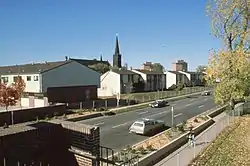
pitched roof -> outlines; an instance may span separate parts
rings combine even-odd
[[[80,59],[69,58],[69,60],[72,60],[77,62],[81,64],[86,66],[93,65],[99,63],[108,64],[106,65],[110,66],[110,63],[107,61],[94,60]]]
[[[41,73],[52,69],[63,65],[67,63],[69,63],[72,61],[58,61],[56,62],[52,62],[38,63],[34,63],[18,65],[8,66],[4,66],[0,67],[0,75],[20,74],[25,73]]]
[[[133,69],[135,70],[145,74],[165,74],[163,72],[159,71],[153,71],[147,70],[137,69]]]
[[[27,74],[27,73],[31,74],[38,73],[42,73],[52,69],[56,68],[65,64],[70,63],[73,61],[80,63],[80,64],[88,67],[88,65],[93,65],[99,63],[103,63],[109,65],[110,65],[108,61],[89,60],[83,59],[70,59],[66,61],[44,62],[45,63],[32,63],[19,65],[5,66],[0,67],[0,75],[20,74]]]
[[[174,74],[183,74],[177,71],[166,71]]]
[[[128,70],[122,70],[116,69],[112,69],[112,72],[114,72],[118,74],[126,74],[130,75],[134,74],[138,75],[138,74],[132,71]]]

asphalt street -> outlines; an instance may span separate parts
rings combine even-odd
[[[107,117],[102,117],[80,121],[80,123],[95,125],[100,127],[101,136],[100,138],[102,146],[108,147],[118,151],[124,148],[128,145],[132,145],[137,143],[149,137],[146,136],[142,136],[131,133],[128,132],[128,129],[133,122],[139,119],[144,118],[152,118],[158,120],[164,120],[167,126],[172,126],[172,121],[171,106],[174,106],[175,123],[178,124],[188,119],[217,106],[213,101],[212,96],[197,96],[195,97],[187,98],[173,102],[169,103],[169,106],[161,108],[147,108],[129,112]]]

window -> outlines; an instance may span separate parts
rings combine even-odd
[[[20,78],[22,77],[20,76],[14,76],[13,79],[14,82],[17,82],[19,77]]]
[[[34,81],[38,81],[38,76],[34,76]]]
[[[2,77],[1,80],[2,78],[3,83],[8,83],[8,77]]]
[[[27,76],[27,81],[31,81],[31,76]]]

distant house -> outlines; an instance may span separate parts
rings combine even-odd
[[[146,70],[136,69],[132,69],[133,72],[140,74],[144,81],[145,85],[145,91],[151,91],[162,90],[166,88],[166,75],[162,72],[158,71]]]
[[[180,83],[181,83],[185,84],[189,82],[189,81],[188,77],[184,74],[177,71],[167,71],[166,73],[165,71],[166,77],[166,87],[167,89],[171,87],[172,85],[176,85]]]
[[[112,96],[126,93],[130,93],[133,92],[133,85],[134,83],[138,83],[142,79],[140,75],[132,71],[128,70],[118,70],[120,69],[114,70],[114,69],[104,73],[101,77],[101,86],[98,90],[98,96]]]
[[[203,80],[203,79],[205,75],[203,72],[198,72],[184,71],[186,72],[182,71],[179,71],[179,73],[185,74],[187,77],[190,83],[197,85],[202,85],[204,81]]]
[[[89,62],[88,60],[72,59],[67,59],[64,61],[50,62],[38,63],[22,64],[24,65],[6,66],[0,67],[0,71],[1,81],[7,84],[13,83],[18,76],[22,77],[26,84],[25,92],[29,92],[38,93],[46,92],[48,87],[74,86],[95,85],[100,88],[100,73],[91,69],[87,67],[85,62]]]

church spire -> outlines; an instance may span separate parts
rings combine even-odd
[[[119,55],[120,54],[119,47],[118,34],[116,34],[116,43],[115,50],[115,54]]]
[[[121,68],[122,67],[121,62],[121,56],[119,46],[118,36],[116,33],[116,39],[115,52],[113,56],[113,66],[116,67]]]
[[[100,61],[103,61],[102,57],[102,53],[100,56]]]

